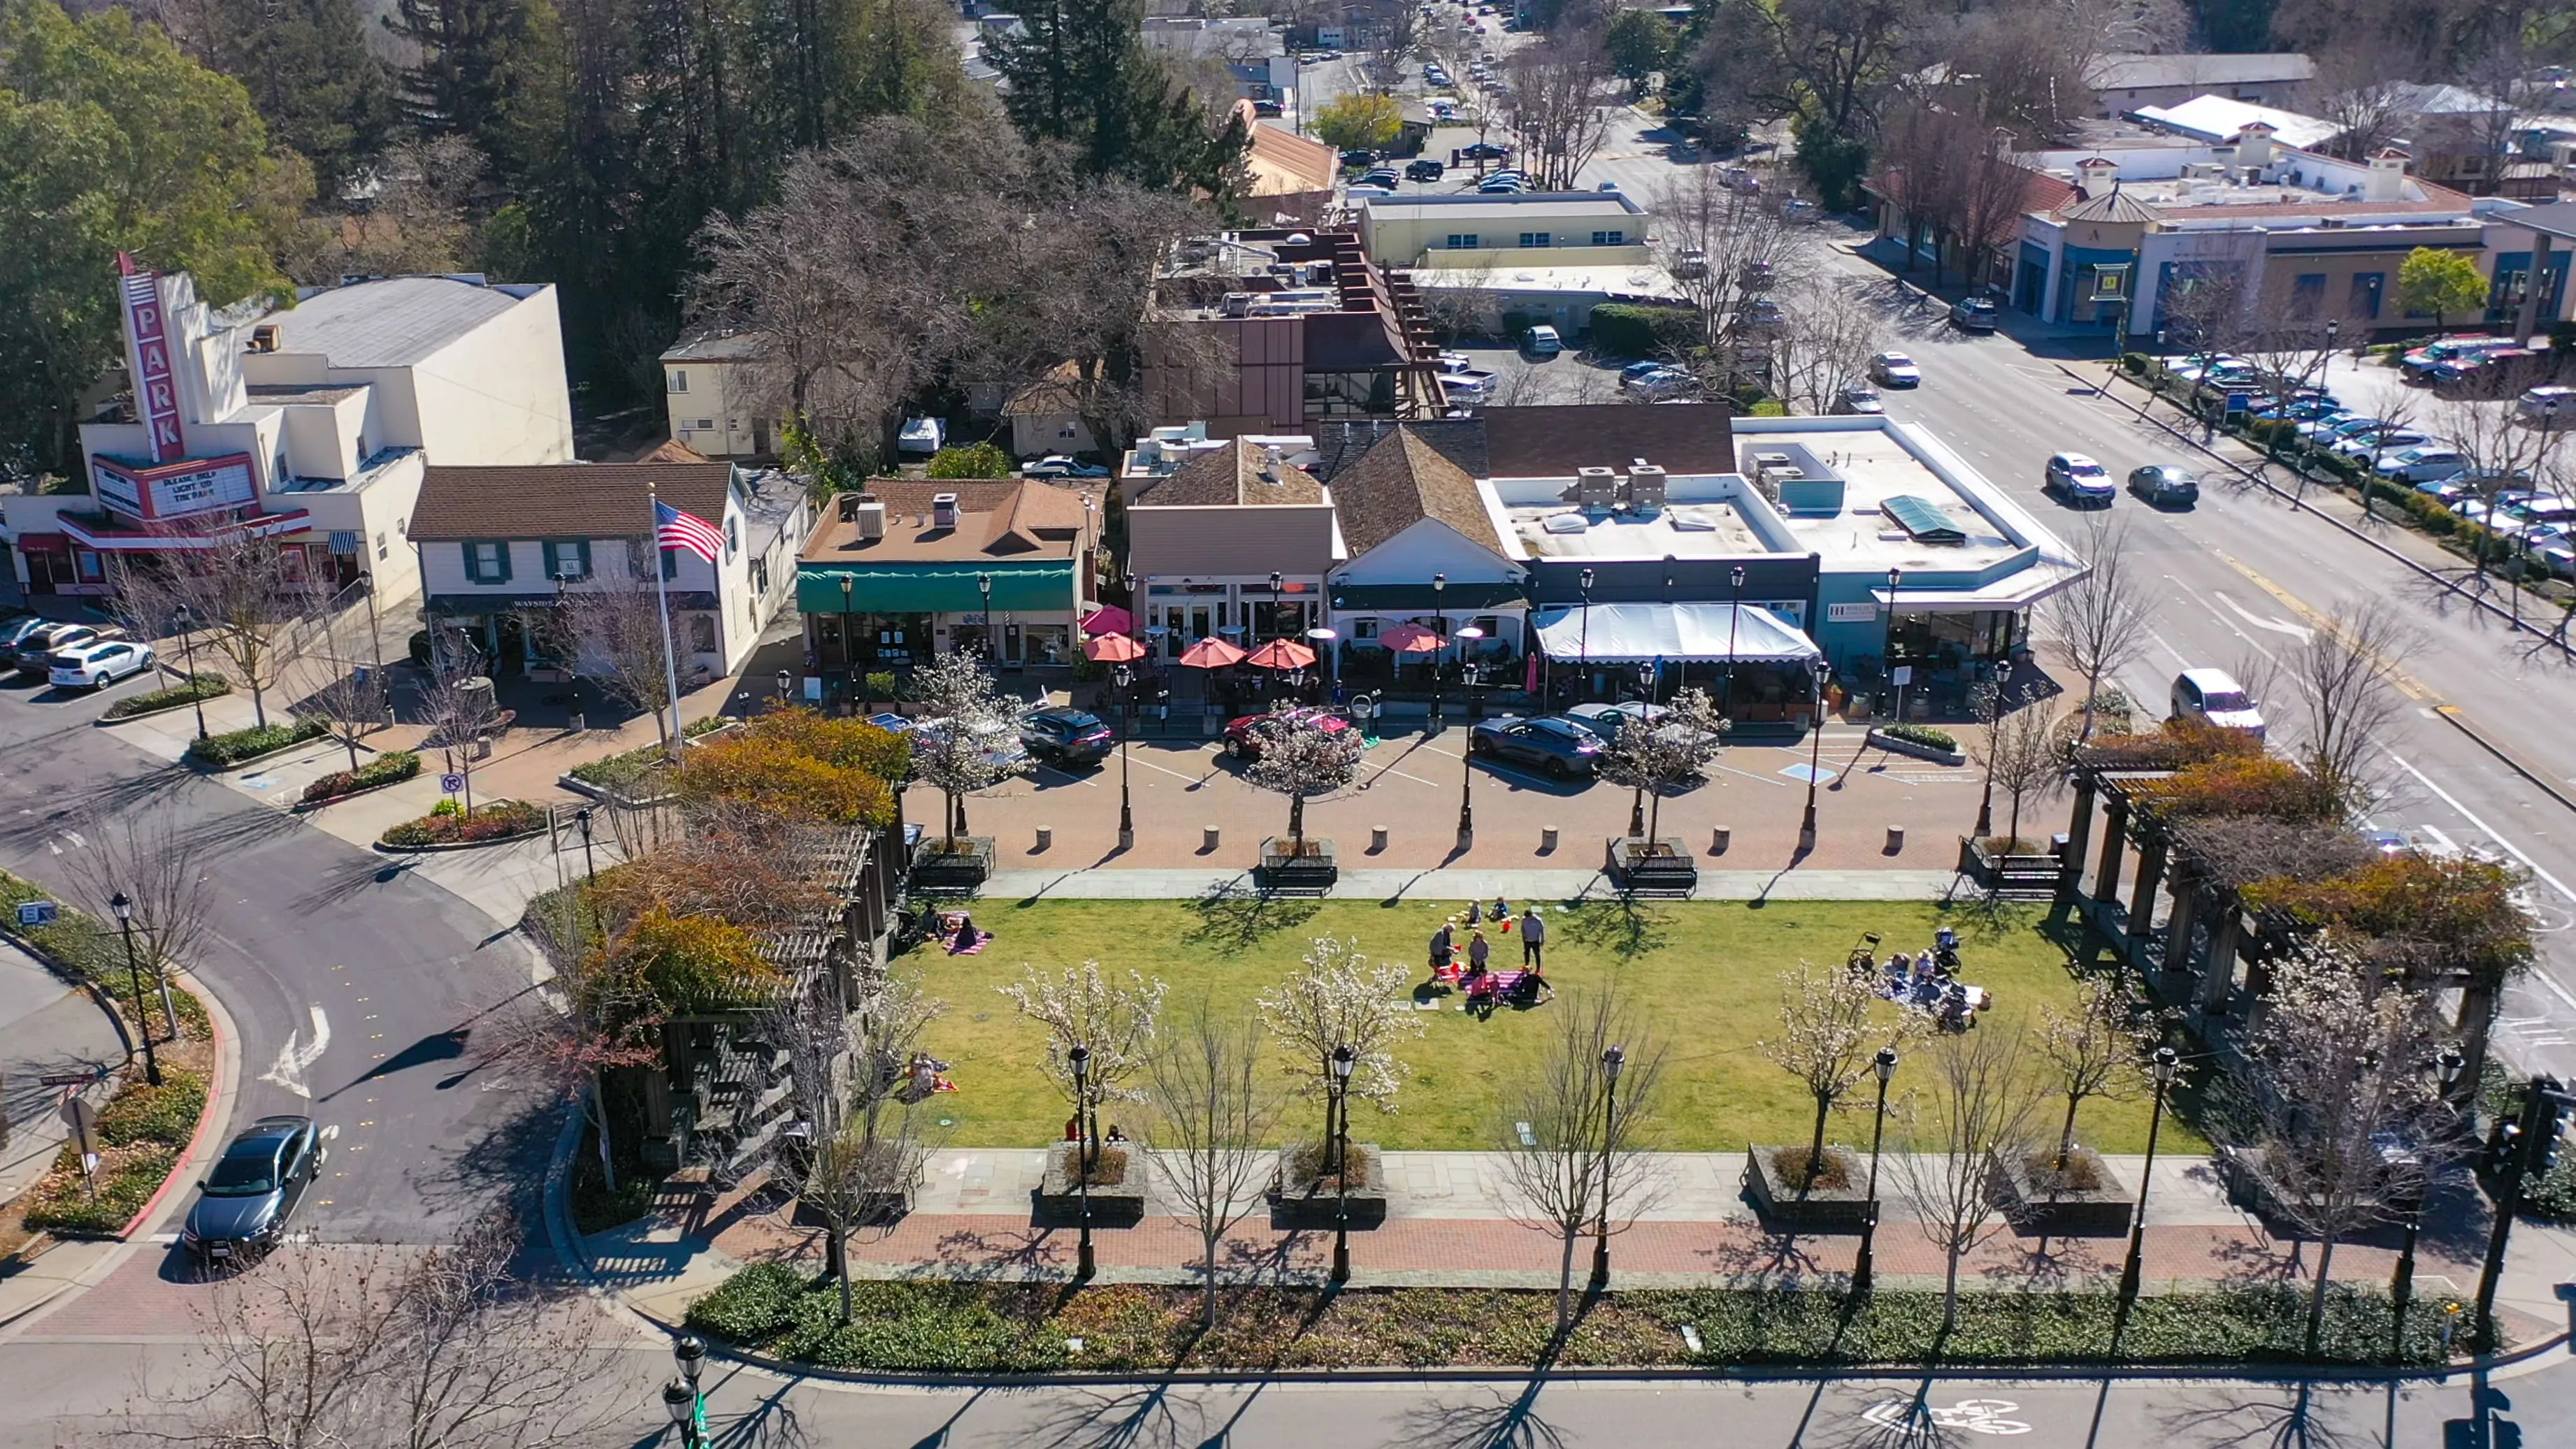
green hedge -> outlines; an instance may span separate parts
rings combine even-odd
[[[207,1084],[201,1075],[183,1068],[164,1066],[162,1086],[154,1087],[138,1080],[129,1083],[101,1109],[98,1119],[98,1139],[110,1146],[151,1144],[183,1149],[193,1135],[207,1099]]]
[[[1272,1288],[1232,1294],[1214,1334],[1195,1334],[1196,1296],[1188,1287],[1105,1285],[1067,1291],[1058,1285],[912,1280],[853,1283],[854,1321],[838,1324],[838,1285],[776,1263],[747,1266],[688,1310],[689,1327],[780,1358],[846,1368],[924,1371],[1158,1370],[1182,1366],[1269,1368],[1528,1366],[1547,1351],[1553,1328],[1553,1293],[1523,1290],[1401,1289],[1339,1292]],[[1588,1310],[1556,1361],[1570,1365],[2163,1363],[2223,1365],[2301,1360],[2307,1299],[2292,1286],[2140,1298],[2114,1355],[2115,1298],[2107,1292],[1965,1292],[1955,1330],[1943,1336],[1938,1293],[1704,1289],[1617,1291]],[[2392,1333],[2389,1300],[2371,1288],[2330,1289],[2320,1356],[2331,1363],[2386,1362]],[[2405,1361],[2438,1362],[2446,1302],[2435,1294],[2409,1312]],[[1685,1325],[1701,1340],[1694,1353],[1681,1336]]]
[[[577,765],[567,772],[575,778],[591,784],[623,791],[623,787],[640,779],[661,763],[667,753],[662,743],[657,742]],[[684,738],[696,739],[736,723],[730,716],[714,715],[687,724],[683,731]]]
[[[476,806],[470,818],[456,801],[448,800],[427,816],[392,826],[381,835],[380,844],[393,849],[418,849],[426,846],[491,842],[530,833],[545,826],[545,812],[535,805],[509,800],[488,801]]]
[[[1615,303],[1596,305],[1589,320],[1594,350],[1614,357],[1637,358],[1660,355],[1672,348],[1686,346],[1698,337],[1697,313],[1685,307]]]
[[[224,767],[295,744],[321,737],[328,729],[319,719],[303,719],[290,724],[278,724],[213,734],[190,744],[187,755],[201,764]]]
[[[1947,731],[1930,726],[1906,723],[1895,723],[1875,727],[1878,732],[1889,737],[1937,749],[1956,751],[1958,747],[1956,738]]]
[[[229,681],[219,675],[198,674],[188,683],[118,700],[104,712],[104,719],[124,719],[226,695],[232,690]]]
[[[205,1078],[186,1069],[164,1066],[162,1087],[151,1087],[139,1076],[131,1077],[100,1110],[95,1148],[102,1159],[94,1196],[82,1178],[79,1140],[66,1140],[47,1175],[31,1191],[24,1219],[28,1228],[67,1234],[114,1234],[146,1204],[176,1168],[180,1154],[194,1134],[208,1097]]]
[[[337,771],[309,783],[302,795],[302,803],[315,804],[380,786],[393,784],[413,778],[419,773],[420,761],[417,753],[396,751],[382,754],[353,771]]]

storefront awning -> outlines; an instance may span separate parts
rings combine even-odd
[[[979,568],[954,564],[880,565],[799,564],[797,595],[802,613],[972,614],[987,607],[978,576],[991,579],[990,608],[1025,613],[1073,613],[1079,606],[1071,562]]]
[[[1551,658],[1562,661],[1613,662],[1687,661],[1700,662],[1799,663],[1820,656],[1821,650],[1802,631],[1768,610],[1755,605],[1626,603],[1606,603],[1545,610],[1534,617],[1539,644]]]
[[[92,524],[78,514],[66,512],[59,517],[60,526],[70,541],[100,552],[156,552],[208,550],[239,537],[270,537],[307,528],[311,522],[309,511],[299,509],[277,514],[257,515],[235,522],[215,520],[200,533],[184,522],[165,523],[155,530],[131,530],[108,523]]]

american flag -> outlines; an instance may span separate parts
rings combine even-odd
[[[655,503],[657,524],[656,545],[685,550],[712,564],[717,560],[724,538],[716,527],[695,516],[676,509],[656,499]]]

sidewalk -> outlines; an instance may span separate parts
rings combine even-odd
[[[42,1084],[42,1077],[89,1072],[100,1079],[81,1093],[95,1104],[104,1100],[104,1073],[127,1060],[125,1037],[119,1025],[87,991],[64,982],[17,945],[0,941],[0,1112],[6,1112],[5,1144],[0,1146],[0,1202],[15,1200],[47,1172],[70,1131],[57,1111],[65,1089]]]
[[[1598,870],[1430,868],[1418,870],[1343,869],[1328,896],[1342,899],[1489,900],[1498,896],[1512,900],[1560,901],[1616,897],[1616,887]],[[1194,900],[1214,894],[1255,893],[1251,871],[1084,867],[1059,870],[1002,869],[989,877],[981,894],[991,900],[1080,899]],[[1693,900],[1922,900],[1942,897],[1959,881],[1954,871],[1917,869],[1701,870]]]

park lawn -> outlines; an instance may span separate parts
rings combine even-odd
[[[1570,911],[1548,907],[1547,977],[1560,994],[1614,981],[1650,1019],[1670,1053],[1656,1145],[1674,1151],[1740,1150],[1749,1142],[1805,1141],[1814,1109],[1796,1081],[1761,1055],[1759,1040],[1777,1030],[1781,974],[1802,960],[1835,969],[1865,930],[1882,935],[1881,952],[1929,947],[1936,926],[1948,922],[1962,933],[1963,979],[1993,991],[1998,1005],[1978,1030],[2014,1029],[2044,1005],[2072,1002],[2075,977],[2035,908],[2010,908],[1999,916],[1923,903],[1595,902]],[[1289,975],[1313,936],[1355,937],[1370,955],[1398,960],[1421,982],[1429,935],[1454,904],[1232,899],[1219,902],[1047,901],[978,903],[977,924],[997,934],[982,955],[960,957],[920,948],[896,963],[922,972],[927,991],[949,1004],[926,1038],[960,1089],[931,1103],[952,1146],[1028,1147],[1061,1138],[1069,1105],[1043,1073],[1044,1033],[996,990],[1033,966],[1051,973],[1093,959],[1121,978],[1131,968],[1170,983],[1169,1010],[1190,1011],[1204,998],[1223,1011],[1253,1009],[1253,997]],[[1551,1029],[1549,1006],[1476,1020],[1450,998],[1420,1017],[1426,1034],[1395,1049],[1410,1069],[1393,1114],[1355,1113],[1353,1137],[1397,1150],[1468,1150],[1498,1147],[1507,1085],[1541,1061]],[[2111,1154],[2144,1150],[2147,1101],[2087,1101],[2078,1134],[2089,1145]],[[1835,1139],[1866,1146],[1871,1119],[1866,1085],[1830,1128]],[[1498,968],[1520,964],[1519,938],[1487,927]],[[1321,1106],[1292,1106],[1289,1131],[1320,1131]],[[2168,1122],[2162,1146],[2184,1151],[2202,1146],[2189,1130]],[[2039,1130],[2054,1131],[2058,1110],[2042,1108]],[[1890,1122],[1891,1147],[1904,1129]]]

